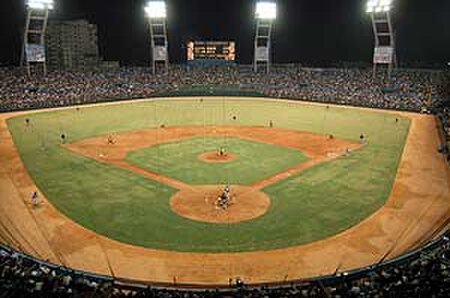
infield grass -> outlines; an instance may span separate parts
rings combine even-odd
[[[130,152],[125,159],[130,163],[155,172],[192,184],[202,185],[211,184],[237,184],[246,185],[283,171],[309,159],[302,152],[290,148],[241,139],[236,137],[208,137],[204,136],[185,139]],[[225,163],[208,163],[200,160],[199,156],[206,152],[216,152],[220,148],[225,148],[226,151],[235,155],[235,159]]]
[[[36,113],[10,119],[8,124],[26,167],[39,188],[57,209],[80,224],[103,235],[123,242],[152,248],[179,251],[206,252],[231,252],[275,249],[306,243],[334,235],[358,223],[382,206],[390,193],[407,136],[410,123],[408,119],[385,113],[337,107],[298,104],[294,102],[229,99],[182,100],[178,99],[129,103]],[[165,125],[266,125],[270,119],[278,127],[317,133],[332,134],[339,138],[357,141],[362,131],[368,136],[368,144],[349,156],[316,166],[264,189],[272,199],[270,210],[263,216],[253,220],[232,225],[201,223],[181,217],[170,210],[169,199],[177,190],[116,166],[102,163],[74,153],[60,146],[60,133],[66,134],[69,142],[121,132]],[[25,124],[25,118],[30,118],[31,124],[28,128]]]

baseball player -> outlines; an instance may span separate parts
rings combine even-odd
[[[37,191],[33,191],[31,194],[31,202],[33,206],[33,207],[37,207],[39,204],[39,200],[38,193]]]

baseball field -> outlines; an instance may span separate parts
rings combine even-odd
[[[439,140],[433,117],[428,116],[278,100],[227,98],[160,99],[6,115],[2,119],[0,150],[6,166],[0,178],[3,219],[0,234],[3,241],[33,255],[75,268],[122,277],[156,281],[170,281],[174,276],[180,281],[199,283],[224,283],[230,276],[240,276],[255,282],[305,277],[333,272],[333,268],[354,268],[395,256],[429,239],[448,218],[448,175],[443,159],[436,151]],[[227,185],[231,190],[230,204],[225,208],[218,208],[216,201]],[[40,204],[36,207],[31,204],[30,193],[35,190],[39,192]]]

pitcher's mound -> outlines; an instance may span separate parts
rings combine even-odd
[[[227,162],[235,159],[237,157],[233,154],[228,152],[223,155],[220,155],[216,152],[206,152],[198,156],[201,161],[212,163],[216,163]]]
[[[179,215],[193,220],[214,223],[236,223],[253,219],[261,216],[266,213],[270,206],[270,199],[266,194],[251,187],[239,186],[231,186],[231,196],[230,205],[225,209],[217,208],[216,203],[217,199],[223,191],[226,186],[212,185],[206,186],[196,186],[188,190],[181,190],[172,197],[170,203],[172,210]]]

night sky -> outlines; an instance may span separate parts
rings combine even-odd
[[[273,42],[274,62],[300,62],[308,65],[327,66],[337,61],[358,61],[371,62],[373,38],[369,17],[365,13],[365,0],[278,0],[279,12],[275,27]],[[208,0],[167,0],[169,13],[168,22],[171,62],[184,62],[185,58],[184,45],[187,40],[235,40],[237,44],[237,58],[240,63],[251,63],[255,25],[253,0],[228,0],[224,1]],[[101,55],[107,60],[119,60],[125,65],[145,65],[149,60],[149,38],[148,29],[143,10],[145,0],[55,0],[57,6],[52,17],[72,19],[84,18],[98,25]],[[399,61],[404,62],[425,62],[445,65],[450,59],[450,0],[396,0],[393,17],[395,22]],[[0,0],[0,64],[18,64],[24,19],[24,0]]]

